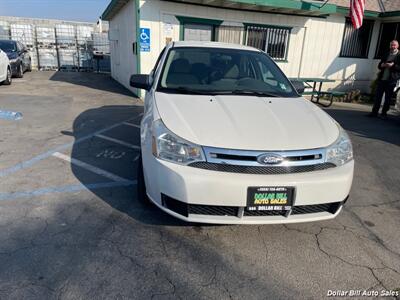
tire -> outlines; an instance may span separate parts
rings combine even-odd
[[[7,75],[6,80],[3,81],[3,84],[6,85],[11,85],[12,81],[12,75],[10,67],[8,67],[7,70]]]
[[[18,69],[16,77],[19,78],[23,78],[23,76],[24,76],[22,63],[21,63],[18,68]]]
[[[142,157],[141,154],[138,160],[137,177],[137,198],[139,202],[146,206],[151,206],[152,204],[150,200],[147,195],[144,177]]]

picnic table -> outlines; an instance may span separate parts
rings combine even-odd
[[[345,95],[345,93],[341,92],[337,92],[333,91],[329,92],[322,92],[322,86],[324,82],[335,82],[335,80],[324,78],[302,77],[298,77],[300,78],[290,78],[291,81],[296,81],[301,82],[304,84],[306,89],[311,89],[311,90],[303,92],[302,96],[303,95],[310,95],[311,97],[311,101],[322,106],[327,107],[331,106],[333,102],[333,97],[340,97]],[[323,95],[328,95],[329,97],[330,102],[328,104],[324,104],[320,102],[319,103],[320,98]]]

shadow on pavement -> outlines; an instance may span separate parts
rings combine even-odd
[[[367,112],[354,110],[337,109],[336,108],[324,110],[330,115],[345,129],[352,132],[352,133],[361,137],[372,139],[379,140],[399,146],[400,146],[400,116],[389,116],[389,120],[384,120],[377,118],[366,118]]]
[[[131,124],[140,124],[142,106],[104,106],[84,111],[75,119],[72,133],[62,132],[65,134],[75,136],[75,141],[71,154],[71,158],[112,174],[129,181],[133,180],[134,184],[128,185],[119,184],[111,179],[97,174],[75,164],[71,163],[71,168],[76,178],[90,190],[109,205],[118,210],[143,223],[153,224],[174,225],[178,226],[187,224],[169,216],[154,206],[138,201],[135,182],[137,175],[138,158],[139,150],[127,146],[129,145],[140,146],[140,129],[131,125],[121,124],[81,142],[80,138],[129,119]],[[109,183],[116,185],[98,188]],[[121,141],[126,145],[118,143],[110,139]]]
[[[136,96],[131,92],[124,87],[113,79],[109,74],[103,74],[80,72],[65,72],[59,71],[54,73],[54,75],[49,79],[52,81],[67,82],[75,85],[79,85],[95,89],[124,95],[129,96]]]

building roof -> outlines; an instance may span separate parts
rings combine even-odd
[[[111,1],[105,10],[102,15],[102,19],[105,20],[109,21],[110,20],[131,0],[111,0]]]
[[[174,1],[172,2],[230,8],[232,9],[251,10],[265,12],[281,13],[301,15],[312,16],[324,16],[337,13],[344,14],[348,14],[350,0],[262,0],[209,0],[205,1],[201,0],[160,0],[163,1]],[[400,16],[400,0],[366,0],[366,10],[365,15],[368,17],[381,17]],[[112,0],[102,15],[102,20],[110,20],[130,1],[136,0]]]
[[[384,11],[382,12],[389,12],[400,11],[400,1],[396,0],[382,0],[384,7]]]
[[[400,1],[398,0],[366,0],[366,4],[365,9],[371,11],[373,11],[381,13],[397,11],[400,11]],[[328,3],[334,4],[341,7],[346,7],[347,9],[350,5],[350,0],[329,0]],[[326,0],[321,0],[322,2]]]

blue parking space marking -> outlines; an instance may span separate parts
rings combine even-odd
[[[85,141],[93,137],[94,136],[108,131],[122,125],[125,122],[133,120],[141,116],[141,115],[128,119],[108,127],[100,130],[88,135],[82,137],[78,139],[73,142],[65,144],[48,151],[30,159],[22,162],[12,167],[6,169],[0,170],[0,177],[4,177],[13,173],[31,166],[38,162],[51,156],[57,152],[61,152],[75,145]]]
[[[85,190],[90,190],[106,188],[123,187],[132,186],[137,184],[136,180],[130,181],[109,182],[101,183],[95,183],[83,185],[84,184],[70,185],[55,187],[45,188],[29,191],[18,192],[10,193],[0,193],[0,201],[8,200],[12,200],[20,198],[24,198],[28,197],[39,196],[47,194],[56,193],[75,192]]]

